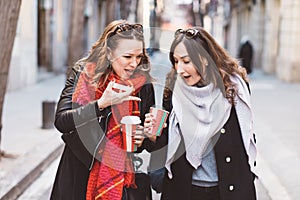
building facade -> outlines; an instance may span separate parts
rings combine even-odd
[[[7,90],[10,91],[23,88],[33,84],[51,74],[63,73],[67,69],[68,45],[68,40],[70,25],[70,17],[72,0],[28,0],[22,3],[21,6],[16,35],[12,54],[8,80]],[[84,16],[84,50],[83,55],[87,53],[88,49],[98,38],[100,33],[104,26],[105,1],[91,0],[86,0]]]
[[[253,67],[262,69],[265,73],[274,74],[280,79],[289,82],[300,82],[300,58],[297,54],[300,44],[300,26],[298,26],[300,19],[300,0],[193,0],[195,5],[201,1],[201,6],[205,5],[209,10],[206,14],[206,19],[209,19],[209,23],[204,23],[220,44],[224,46],[231,54],[237,57],[240,44],[243,37],[247,36],[254,48]],[[65,71],[67,67],[68,47],[68,41],[70,25],[70,17],[72,0],[27,0],[26,3],[22,3],[19,18],[10,67],[7,90],[9,91],[22,88],[35,83],[43,78],[43,71],[54,73],[60,73]],[[121,12],[109,17],[117,19],[126,16],[133,22],[145,23],[146,27],[150,22],[145,15],[150,13],[145,11],[148,7],[140,0],[124,0],[116,1],[113,6],[110,4],[114,1],[96,0],[85,0],[84,25],[84,50],[83,55],[87,53],[88,49],[97,39],[107,22],[108,14],[108,7],[119,7]],[[121,10],[126,6],[131,10]],[[168,4],[165,4],[165,11],[167,11]]]
[[[222,34],[221,41],[231,54],[237,57],[241,39],[245,36],[247,36],[253,45],[254,49],[253,68],[260,68],[266,73],[275,75],[280,79],[289,82],[300,82],[300,58],[297,54],[298,50],[300,47],[300,26],[298,26],[300,18],[300,1],[296,0],[219,0],[218,11],[221,10],[220,12],[223,18],[217,26],[223,26]]]

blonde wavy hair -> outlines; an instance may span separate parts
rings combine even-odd
[[[107,25],[99,39],[94,43],[92,47],[89,51],[87,56],[81,59],[75,63],[75,66],[78,65],[82,67],[86,66],[87,63],[91,62],[96,64],[95,74],[93,78],[95,84],[98,84],[101,79],[99,87],[103,86],[109,76],[113,71],[110,62],[108,58],[109,50],[114,51],[118,46],[120,40],[125,39],[129,39],[141,41],[143,45],[143,56],[136,70],[145,75],[148,81],[152,81],[153,79],[150,74],[150,65],[149,58],[146,52],[145,45],[144,37],[142,32],[133,28],[129,31],[117,31],[120,26],[128,25],[132,27],[137,24],[131,24],[124,20],[116,20],[111,22],[111,23]],[[83,69],[84,73],[88,74],[88,72]]]

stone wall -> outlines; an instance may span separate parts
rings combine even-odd
[[[279,43],[280,41],[279,50],[279,56],[277,60],[276,73],[279,78],[286,81],[291,82],[300,82],[300,58],[299,54],[300,42],[300,29],[299,25],[300,17],[300,2],[295,0],[285,0],[281,2],[281,16],[282,16],[281,20],[279,36]]]
[[[26,3],[22,3],[21,5],[16,34],[11,60],[9,72],[8,81],[7,91],[19,89],[35,83],[37,78],[37,1],[26,1]]]

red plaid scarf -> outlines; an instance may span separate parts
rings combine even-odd
[[[127,155],[127,154],[123,149],[122,135],[120,131],[120,121],[123,116],[130,115],[134,115],[138,116],[140,115],[137,101],[126,101],[120,104],[112,106],[112,116],[108,123],[106,135],[107,139],[104,149],[100,150],[99,153],[102,153],[102,159],[100,162],[96,160],[90,172],[87,189],[86,200],[92,200],[96,199],[107,200],[120,200],[122,196],[123,187],[136,187],[134,179],[134,173],[131,159]],[[75,90],[73,96],[73,101],[84,105],[85,104],[94,100],[99,99],[102,95],[109,82],[113,80],[118,83],[134,87],[134,91],[131,95],[135,96],[140,90],[146,80],[145,76],[136,73],[130,80],[122,81],[118,76],[111,74],[103,87],[94,87],[90,84],[91,78],[88,78],[87,73],[81,73]],[[95,66],[94,64],[87,64],[86,68],[88,74],[93,73]]]

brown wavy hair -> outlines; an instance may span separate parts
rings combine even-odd
[[[111,22],[111,23],[107,25],[99,39],[94,43],[92,47],[89,51],[87,56],[81,59],[74,64],[84,67],[88,62],[96,63],[96,67],[95,74],[93,78],[95,84],[97,84],[101,78],[100,86],[105,83],[108,77],[113,71],[108,58],[109,50],[114,51],[118,46],[120,40],[125,39],[129,39],[141,41],[143,45],[143,56],[136,70],[145,75],[148,81],[152,81],[153,79],[150,74],[150,65],[149,58],[146,52],[145,45],[144,36],[142,32],[135,29],[134,28],[129,31],[116,31],[118,26],[127,25],[136,25],[128,23],[126,20],[116,20]],[[83,69],[83,72],[87,73],[88,72]]]
[[[169,58],[172,64],[172,69],[168,74],[166,79],[164,93],[164,100],[170,100],[174,86],[177,75],[175,68],[174,50],[178,44],[182,42],[186,48],[187,51],[190,58],[201,78],[201,79],[197,85],[206,85],[210,83],[213,83],[215,87],[220,88],[224,95],[228,100],[232,104],[234,104],[234,98],[237,94],[237,89],[234,83],[230,80],[230,76],[237,74],[243,78],[247,82],[248,82],[246,70],[240,66],[238,60],[230,56],[225,49],[221,47],[209,33],[200,27],[195,27],[191,29],[195,29],[197,34],[192,37],[187,37],[184,30],[176,36],[171,45],[169,56]],[[206,58],[205,64],[203,59],[203,58]]]

